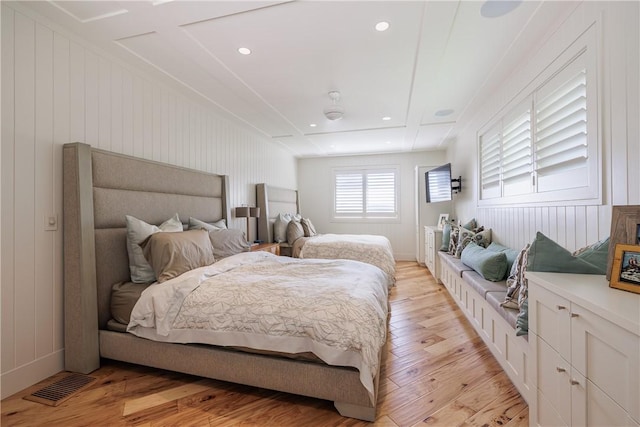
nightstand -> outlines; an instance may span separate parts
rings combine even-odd
[[[280,255],[280,244],[278,243],[264,243],[260,244],[255,244],[251,246],[251,251],[265,251],[270,252],[276,255]]]

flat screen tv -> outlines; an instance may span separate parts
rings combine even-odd
[[[429,203],[447,201],[453,200],[452,199],[451,163],[446,164],[425,172],[426,194],[426,202]]]

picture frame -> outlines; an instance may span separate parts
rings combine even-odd
[[[640,294],[640,245],[616,244],[614,253],[614,257],[611,274],[610,287]]]
[[[443,229],[445,225],[449,218],[449,214],[447,213],[442,213],[439,215],[438,224],[437,222],[438,229]]]
[[[607,280],[611,280],[612,271],[615,249],[618,244],[635,245],[640,245],[640,205],[630,205],[626,206],[612,206],[612,215],[610,236],[606,276]]]

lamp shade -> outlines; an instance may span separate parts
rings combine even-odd
[[[250,214],[249,216],[253,218],[257,218],[260,217],[260,208],[258,207],[251,207],[250,210]]]
[[[245,206],[241,207],[236,207],[235,210],[235,216],[239,218],[246,218],[250,217],[250,208]]]

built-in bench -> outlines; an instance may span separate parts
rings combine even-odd
[[[525,400],[529,402],[532,389],[528,369],[528,356],[529,346],[526,335],[522,336],[516,336],[516,322],[519,310],[505,308],[500,305],[505,299],[507,291],[506,281],[492,282],[487,280],[459,259],[444,252],[437,252],[440,259],[440,279],[470,322],[493,354]]]

